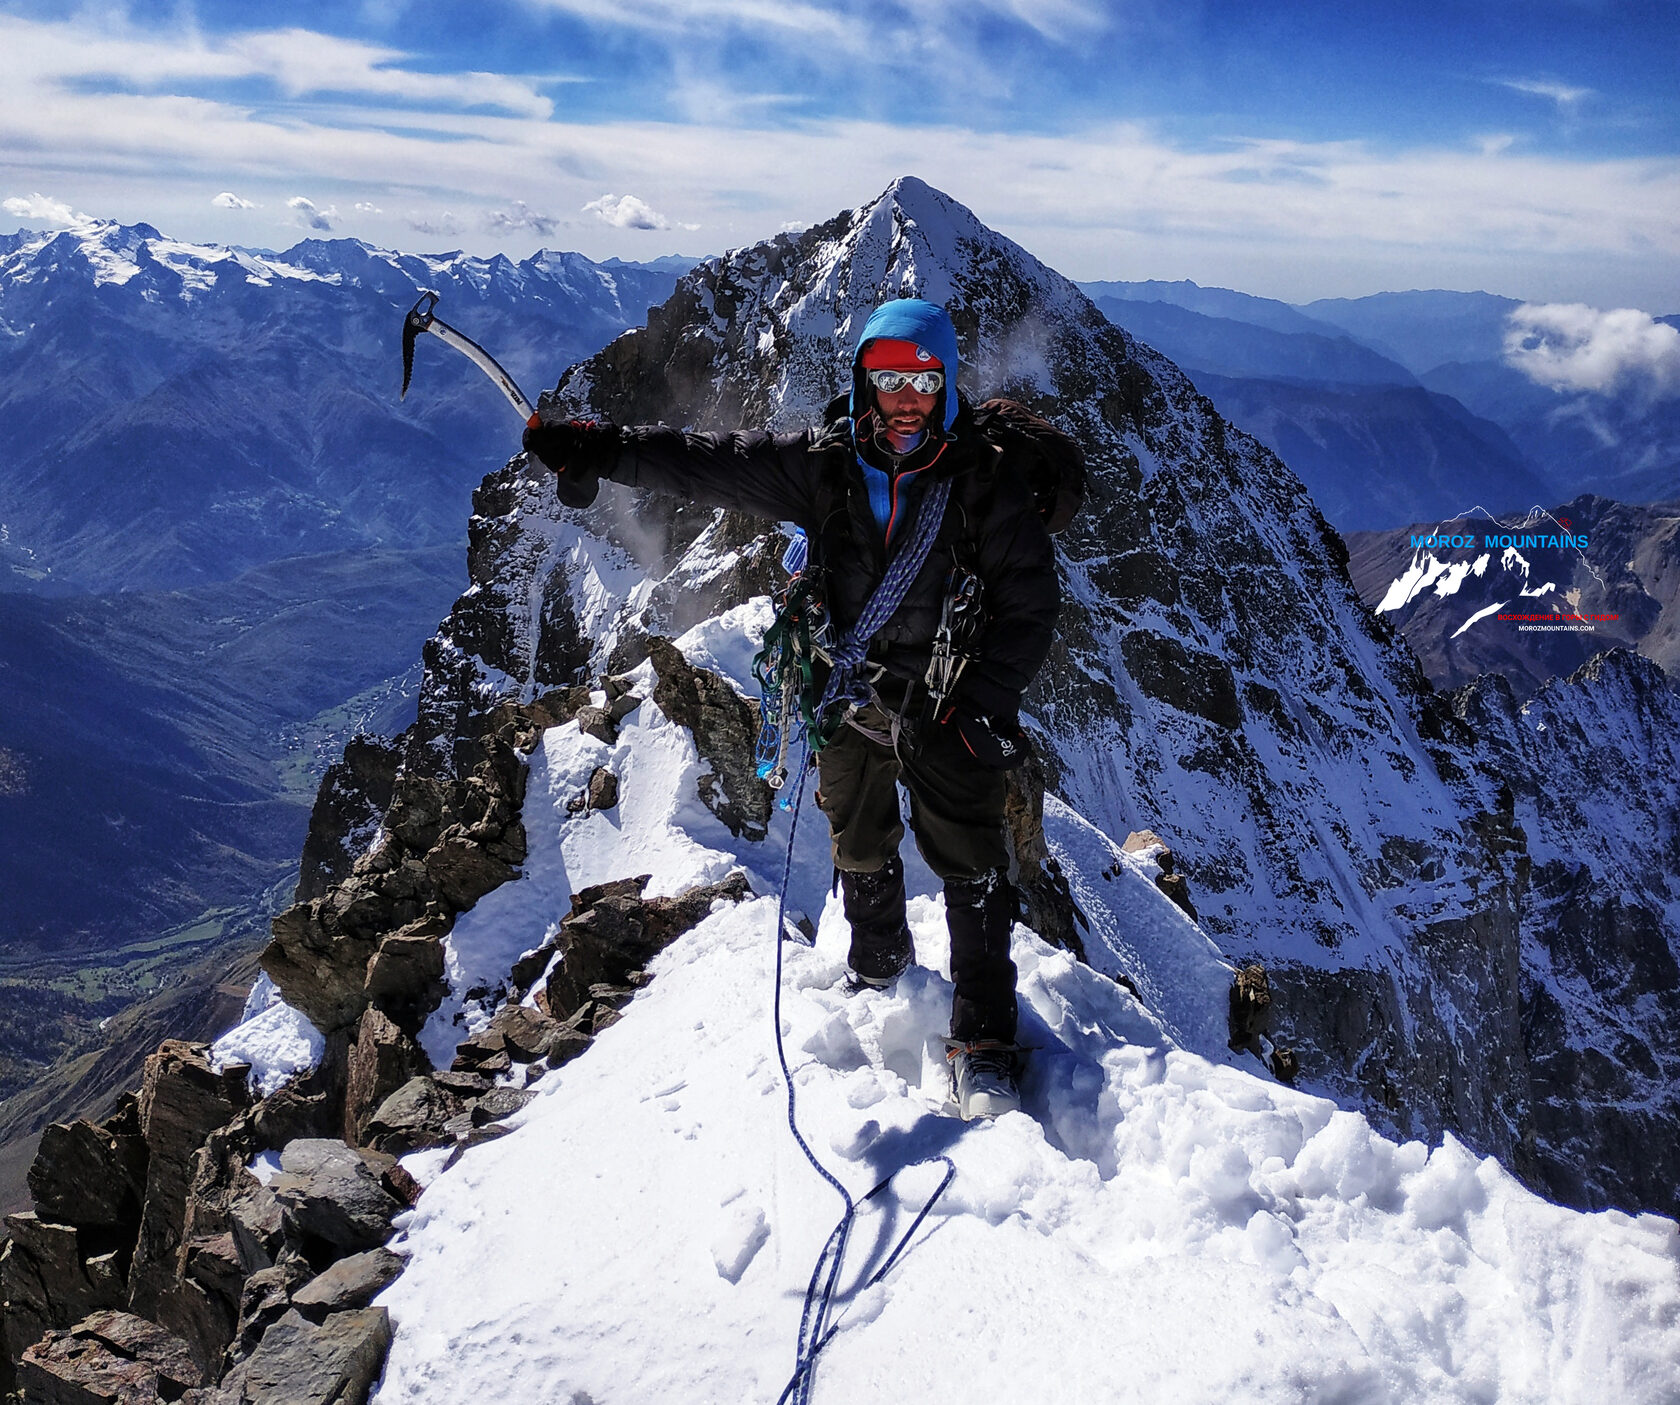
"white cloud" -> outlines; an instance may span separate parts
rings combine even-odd
[[[521,201],[514,201],[508,209],[491,210],[484,218],[484,227],[494,233],[507,234],[529,229],[543,238],[553,234],[562,224],[558,218],[540,214]]]
[[[1599,310],[1582,304],[1525,304],[1512,312],[1505,336],[1505,360],[1537,383],[1559,390],[1583,390],[1606,395],[1628,390],[1661,399],[1680,395],[1680,331],[1636,309]]]
[[[27,197],[14,197],[6,199],[3,203],[4,211],[18,219],[49,226],[69,226],[86,222],[89,217],[74,211],[64,202],[45,196],[37,192]]]
[[[430,236],[454,237],[462,232],[462,226],[451,211],[445,210],[433,215],[411,213],[404,221],[410,229],[418,233]]]
[[[356,212],[362,214],[380,215],[384,213],[383,210],[370,202],[357,202],[353,207]]]
[[[1550,100],[1565,114],[1571,114],[1587,98],[1595,95],[1595,90],[1546,80],[1501,80],[1500,85],[1517,92]]]
[[[332,232],[338,213],[335,206],[322,210],[306,197],[297,196],[286,200],[287,207],[296,212],[299,222],[309,228],[321,232]]]
[[[230,191],[224,191],[212,198],[210,203],[217,208],[232,210],[243,210],[256,208],[255,203],[242,198]]]
[[[671,227],[671,221],[634,195],[617,196],[609,193],[584,205],[582,210],[596,214],[599,219],[617,228],[646,230],[667,229]]]
[[[673,246],[683,246],[685,222],[702,223],[715,246],[759,239],[786,221],[820,221],[881,191],[916,152],[915,172],[1063,271],[1082,277],[1185,277],[1296,299],[1398,286],[1479,286],[1545,300],[1652,305],[1680,286],[1680,158],[1608,159],[1552,156],[1528,143],[1434,147],[1246,140],[1191,145],[1140,123],[1100,122],[1027,133],[937,121],[892,124],[860,119],[642,121],[571,121],[455,107],[317,101],[280,107],[191,96],[181,91],[206,74],[240,75],[249,65],[228,51],[114,30],[0,17],[0,46],[9,66],[0,90],[0,165],[13,189],[58,188],[176,221],[185,237],[217,237],[200,190],[230,185],[273,208],[301,189],[390,190],[396,172],[414,183],[393,198],[418,233],[457,236],[477,251],[516,243],[525,231],[485,227],[490,212],[508,211],[508,192],[541,188],[547,210],[593,205],[602,190],[657,192],[663,209],[683,211],[684,224],[642,208]],[[602,207],[572,224],[591,254],[621,253],[635,205]],[[133,92],[82,79],[120,73]],[[929,0],[930,14],[946,16],[945,0]]]
[[[218,51],[255,74],[269,77],[290,96],[336,93],[428,104],[467,107],[488,107],[541,120],[553,114],[553,102],[536,92],[530,82],[517,77],[478,72],[443,74],[417,72],[397,67],[407,56],[403,52],[297,28],[239,35],[225,42]]]

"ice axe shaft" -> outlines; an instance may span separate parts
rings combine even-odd
[[[493,357],[474,341],[436,316],[434,311],[440,296],[434,291],[426,290],[405,318],[403,333],[403,376],[401,398],[405,398],[412,374],[415,342],[421,332],[432,333],[476,364],[496,384],[529,428],[540,424],[539,415],[509,374]]]

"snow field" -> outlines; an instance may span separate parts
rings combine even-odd
[[[1557,1209],[1457,1143],[1396,1145],[1327,1100],[1281,1087],[1223,1050],[1222,1001],[1229,968],[1206,938],[1153,888],[1148,861],[1115,863],[1114,843],[1052,801],[1046,828],[1092,926],[1086,945],[1097,968],[1132,973],[1151,1007],[1017,927],[1023,1042],[1032,1045],[1021,1114],[968,1126],[944,1114],[943,1046],[950,994],[943,907],[920,864],[909,863],[917,963],[889,993],[842,993],[847,930],[830,879],[822,821],[806,799],[789,902],[819,919],[814,947],[786,944],[783,1029],[806,1140],[856,1197],[897,1172],[855,1228],[838,1306],[839,1332],[817,1366],[815,1400],[1051,1398],[1069,1401],[1673,1401],[1680,1350],[1680,1254],[1672,1221]],[[404,1231],[409,1268],[383,1296],[397,1327],[379,1402],[467,1399],[493,1381],[503,1402],[774,1401],[791,1371],[804,1285],[842,1206],[793,1145],[772,1034],[775,898],[720,909],[653,962],[654,980],[583,1057],[543,1078],[512,1135],[474,1150],[433,1182]],[[758,894],[775,894],[789,821],[780,811],[762,845],[736,842],[694,797],[699,761],[687,736],[645,703],[613,748],[558,727],[534,755],[526,819],[532,855],[521,880],[490,894],[451,934],[450,972],[457,994],[426,1031],[439,1050],[490,1012],[457,1000],[553,931],[574,887],[648,871],[653,892],[673,892],[745,864]],[[876,1288],[861,1289],[938,1182],[935,1153],[951,1157],[958,1175],[893,1271]],[[603,760],[621,771],[619,810],[571,817],[564,804]],[[692,658],[738,668],[740,621],[713,621],[680,641]]]

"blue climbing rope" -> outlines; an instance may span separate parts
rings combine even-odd
[[[829,1323],[849,1237],[860,1208],[883,1194],[902,1169],[942,1162],[945,1174],[878,1270],[868,1280],[864,1287],[877,1285],[894,1266],[934,1206],[954,1179],[955,1166],[948,1156],[939,1155],[901,1167],[879,1181],[861,1200],[855,1200],[838,1178],[821,1163],[799,1130],[796,1114],[796,1092],[782,1037],[781,1006],[787,892],[791,876],[800,809],[811,760],[808,745],[801,759],[799,778],[791,810],[790,833],[777,909],[775,980],[773,1007],[776,1050],[787,1092],[787,1118],[790,1131],[809,1164],[841,1197],[845,1209],[819,1255],[806,1290],[799,1331],[795,1370],[778,1399],[778,1405],[809,1405],[818,1355],[840,1328]]]
[[[860,1208],[884,1193],[901,1170],[937,1162],[946,1166],[944,1177],[880,1267],[863,1286],[872,1287],[888,1274],[956,1174],[953,1161],[942,1155],[912,1163],[884,1177],[859,1202],[818,1159],[799,1130],[796,1114],[796,1092],[782,1037],[781,1006],[787,892],[790,881],[802,799],[811,762],[812,739],[808,734],[804,741],[777,912],[774,1012],[776,1050],[787,1091],[787,1120],[795,1141],[811,1166],[841,1197],[845,1209],[819,1255],[805,1294],[794,1370],[777,1405],[809,1405],[817,1357],[839,1329],[830,1320],[849,1238]],[[929,488],[919,510],[911,540],[895,555],[852,630],[832,652],[832,671],[815,713],[821,745],[822,718],[830,705],[864,706],[871,701],[871,690],[862,668],[871,639],[897,609],[924,564],[941,525],[950,489],[950,479],[942,479]]]

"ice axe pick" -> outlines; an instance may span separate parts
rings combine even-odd
[[[527,427],[537,427],[541,417],[505,369],[477,343],[435,315],[439,293],[426,289],[406,316],[403,331],[403,378],[400,398],[405,398],[412,374],[415,342],[421,332],[430,332],[474,362],[496,385],[517,411]]]

